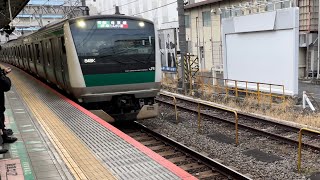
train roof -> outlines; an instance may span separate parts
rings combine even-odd
[[[55,21],[51,23],[44,26],[35,32],[30,34],[23,35],[23,36],[13,40],[12,41],[17,41],[16,40],[22,39],[25,37],[31,36],[47,29],[55,26],[60,25],[67,21],[71,22],[72,23],[80,19],[85,20],[99,19],[108,18],[120,18],[133,20],[144,21],[153,24],[153,22],[149,20],[142,18],[133,16],[121,15],[114,14],[112,15],[101,15],[85,16],[75,17],[77,18],[66,19]],[[11,41],[10,41],[9,41],[6,43],[11,42]]]
[[[37,32],[54,26],[58,24],[62,23],[66,21],[68,21],[72,23],[80,19],[85,20],[99,19],[108,18],[122,18],[134,20],[138,20],[148,22],[153,24],[153,22],[149,20],[142,18],[132,16],[120,15],[94,15],[92,16],[82,16],[74,18],[61,20],[53,22],[39,29]]]
[[[70,19],[69,18],[69,22],[73,22],[80,19],[87,20],[97,19],[110,18],[121,18],[134,20],[138,20],[148,22],[153,24],[153,22],[149,20],[142,18],[133,16],[121,15],[114,14],[112,15],[99,15],[87,16],[83,16]]]

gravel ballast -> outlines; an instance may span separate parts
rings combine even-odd
[[[235,138],[235,133],[234,126],[212,119],[208,119],[202,118],[201,124],[202,126],[200,134],[198,131],[197,115],[189,112],[179,111],[179,123],[176,124],[174,112],[174,108],[170,106],[161,104],[160,109],[160,114],[157,118],[138,121],[149,128],[155,131],[171,138],[202,153],[206,154],[211,158],[220,160],[223,164],[233,168],[241,173],[250,175],[254,179],[277,179],[281,180],[288,179],[307,179],[312,174],[320,171],[320,157],[319,152],[311,151],[303,148],[302,155],[302,174],[297,173],[297,161],[298,151],[296,147],[252,133],[242,129],[239,130],[239,145],[235,147],[235,143],[223,142],[223,138],[215,138],[219,135],[226,136],[233,139]],[[276,156],[279,160],[272,162],[264,162],[246,154],[248,150],[256,150]]]

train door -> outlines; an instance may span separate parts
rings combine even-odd
[[[8,49],[8,52],[9,50],[7,58],[7,62],[10,63],[11,59],[12,49],[10,46]]]
[[[8,48],[7,58],[6,59],[7,63],[10,63],[11,57],[12,48],[8,47],[7,50]]]
[[[27,60],[28,56],[27,51],[27,45],[25,44],[21,47],[23,47],[24,56],[23,63],[23,67],[25,71],[27,68]]]
[[[15,48],[15,54],[16,52],[15,57],[15,62],[16,66],[19,66],[19,55],[20,57],[19,52],[19,48],[17,45]]]
[[[24,56],[23,51],[23,46],[19,46],[19,67],[22,68],[23,68],[23,60]]]
[[[58,46],[58,38],[55,37],[51,39],[52,56],[52,61],[53,77],[54,81],[56,85],[59,85],[58,77],[57,72],[57,65],[56,65],[58,60],[60,56],[60,52]]]
[[[19,52],[19,48],[20,47],[16,46],[16,51],[15,62],[16,66],[19,66],[19,59],[20,53]]]
[[[46,77],[45,68],[45,48],[44,48],[45,46],[44,41],[40,41],[39,45],[40,57],[38,62],[39,64],[39,66],[37,66],[38,71],[39,70],[38,72],[40,76],[41,77],[45,79],[48,77]]]
[[[65,56],[64,38],[63,36],[61,37],[59,37],[56,39],[55,48],[54,48],[56,52],[55,61],[54,60],[56,76],[58,84],[58,87],[62,89],[66,89],[67,88],[65,78],[65,67],[63,62],[65,57]]]
[[[36,57],[34,56],[36,56],[35,49],[35,44],[33,43],[29,45],[28,45],[31,57],[30,55],[30,58],[29,63],[30,71],[36,74],[37,74],[35,66]]]
[[[39,43],[40,42],[38,42],[34,44],[34,50],[35,54],[34,58],[35,57],[34,61],[35,69],[35,73],[38,74],[36,75],[40,77],[41,72],[40,71],[40,64],[41,66],[40,61],[41,56],[40,51],[40,47],[41,47]]]
[[[63,76],[64,82],[66,89],[67,93],[71,92],[69,90],[71,86],[70,83],[69,72],[67,58],[65,43],[65,40],[63,36],[61,40],[62,48],[62,66],[64,71],[63,72]]]
[[[10,60],[11,64],[15,65],[16,51],[15,47],[12,47],[11,57]]]
[[[22,45],[20,46],[21,54],[21,61],[20,65],[23,70],[24,68],[24,61],[26,56],[25,53],[24,49],[24,45]]]
[[[28,71],[31,71],[30,64],[32,61],[32,60],[31,45],[29,44],[27,44],[26,47],[27,54],[26,67]]]
[[[28,50],[28,46],[26,43],[24,46],[26,57],[24,61],[24,64],[25,70],[29,70],[28,67],[28,60],[30,55],[29,54]]]
[[[15,65],[15,57],[16,59],[15,54],[16,54],[15,47],[12,47],[11,50],[11,55],[10,60],[11,64]]]
[[[16,65],[17,67],[18,63],[18,47],[14,47],[14,59],[13,57],[14,61],[14,65]]]
[[[41,52],[42,56],[40,57],[42,57],[40,62],[42,66],[41,66],[43,70],[43,78],[45,78],[48,83],[49,81],[48,72],[47,72],[49,67],[48,66],[49,61],[48,59],[47,50],[48,42],[47,40],[43,40],[42,42],[41,40]]]
[[[52,50],[52,45],[53,40],[51,39],[49,39],[46,43],[47,47],[46,45],[47,62],[47,69],[46,67],[47,77],[48,79],[55,84],[57,83],[56,81],[54,67],[55,67],[53,63],[54,55],[53,51]]]
[[[50,73],[51,81],[55,84],[57,84],[56,75],[54,63],[55,57],[56,55],[53,47],[54,41],[54,39],[52,38],[50,39],[49,40],[49,45],[48,49],[49,47],[48,52],[49,52],[48,54],[50,62],[50,69],[51,71],[50,70],[51,75]]]

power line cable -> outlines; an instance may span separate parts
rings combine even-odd
[[[128,3],[120,5],[118,6],[121,7],[122,7],[133,3],[138,1],[140,0],[136,0],[132,1]],[[110,10],[114,10],[114,8],[112,8],[99,12],[102,13]]]
[[[134,16],[145,13],[151,11],[164,7],[165,7],[172,4],[177,3],[177,1],[176,1],[169,3],[155,8],[147,10],[147,11],[140,12],[132,15],[133,16]]]

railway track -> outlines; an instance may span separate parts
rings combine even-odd
[[[297,146],[299,144],[298,139],[298,133],[300,129],[295,127],[271,121],[267,121],[263,119],[239,113],[238,114],[239,121],[237,127],[248,130],[257,134],[269,137],[273,139],[279,140],[286,143]],[[230,124],[234,125],[234,115],[231,113],[220,109],[205,105],[201,105],[201,115],[208,118],[221,121]],[[310,132],[305,132],[303,138],[302,146],[313,150],[320,151],[320,135]],[[194,113],[198,113],[197,107],[198,105],[197,103],[180,98],[176,96],[177,102],[177,108]],[[161,103],[173,106],[172,98],[162,94],[155,100]]]
[[[167,137],[157,133],[140,124],[136,122],[131,123],[133,124],[127,125],[118,126],[119,129],[131,137],[138,141],[152,150],[178,166],[191,174],[199,179],[205,180],[222,179],[235,179],[239,180],[244,179],[251,179],[225,166],[220,163],[201,154]]]

